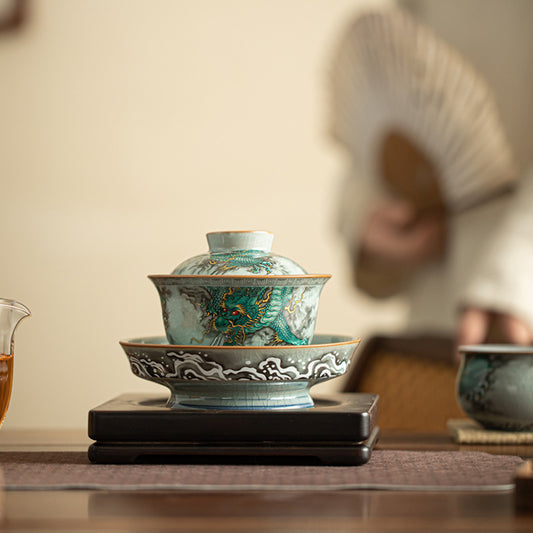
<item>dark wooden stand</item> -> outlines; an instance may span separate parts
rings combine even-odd
[[[372,394],[351,393],[334,395],[315,400],[315,406],[308,409],[286,410],[235,410],[171,409],[166,406],[166,398],[137,394],[122,395],[89,411],[89,436],[96,441],[89,448],[89,458],[93,463],[178,462],[233,462],[350,465],[364,464],[369,460],[379,432],[376,426],[378,397]]]

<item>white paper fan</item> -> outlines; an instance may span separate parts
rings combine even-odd
[[[517,178],[515,161],[502,127],[492,92],[482,77],[453,49],[427,28],[399,9],[391,8],[364,14],[358,17],[343,38],[332,66],[332,132],[350,151],[365,171],[372,176],[380,174],[379,164],[384,140],[391,133],[400,133],[423,153],[435,168],[443,203],[453,211],[462,210],[500,191],[511,187]]]

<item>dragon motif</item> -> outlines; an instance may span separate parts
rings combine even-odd
[[[195,290],[193,294],[188,294],[201,308],[207,324],[207,328],[203,335],[215,333],[215,341],[211,344],[228,345],[245,345],[246,336],[257,332],[265,328],[270,328],[275,336],[273,344],[283,344],[302,345],[307,344],[306,340],[297,337],[291,330],[283,314],[283,310],[289,307],[293,288],[289,287],[210,287],[205,289]]]
[[[251,253],[247,254],[218,254],[214,255],[207,262],[210,266],[214,267],[216,272],[221,274],[242,267],[247,267],[252,274],[270,274],[272,270],[272,262],[270,261],[268,256],[258,257],[256,254]]]
[[[274,266],[270,257],[261,252],[251,250],[248,250],[237,253],[220,253],[212,254],[208,257],[202,256],[200,261],[194,257],[181,273],[193,272],[197,274],[223,275],[239,269],[244,269],[249,273],[255,275],[270,275]]]

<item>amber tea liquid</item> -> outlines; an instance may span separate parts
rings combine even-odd
[[[0,357],[0,426],[1,426],[5,418],[8,409],[12,387],[13,377],[13,354],[9,355],[1,354]]]

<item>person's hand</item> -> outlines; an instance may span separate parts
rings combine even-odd
[[[533,341],[533,333],[528,325],[521,319],[509,314],[495,312],[488,310],[475,307],[467,307],[462,312],[459,323],[457,339],[457,346],[463,345],[478,344],[486,342],[492,342],[516,344],[521,345],[530,345]],[[458,353],[456,358],[459,359]]]
[[[446,241],[446,226],[444,217],[440,214],[433,213],[427,214],[420,214],[409,204],[400,200],[387,200],[375,208],[371,213],[362,232],[361,243],[361,252],[374,261],[393,267],[411,268],[441,257],[445,249]]]

